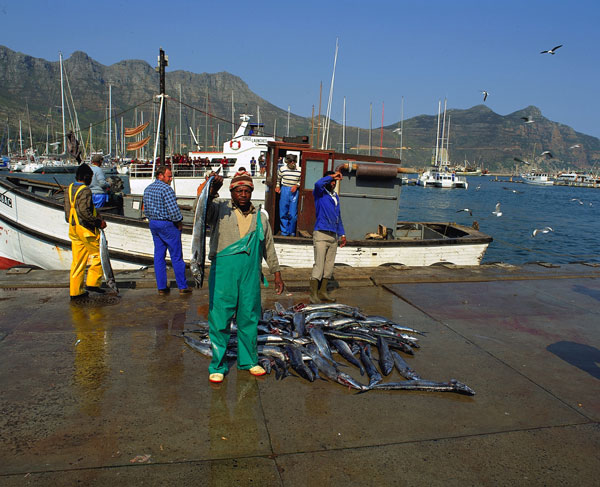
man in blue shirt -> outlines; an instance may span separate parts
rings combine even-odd
[[[192,292],[188,287],[185,275],[185,264],[183,260],[181,236],[183,218],[176,201],[176,196],[170,185],[172,179],[172,170],[164,166],[160,166],[156,172],[156,180],[144,189],[143,199],[144,213],[149,220],[149,227],[152,234],[154,245],[154,269],[159,295],[166,295],[170,291],[167,280],[166,259],[166,253],[168,249],[180,294],[188,294]]]
[[[95,208],[101,208],[108,202],[109,198],[108,191],[110,187],[106,180],[105,175],[101,167],[103,160],[103,155],[95,154],[91,160],[91,167],[93,174],[92,181],[89,187],[92,192],[92,198]]]
[[[310,303],[335,302],[335,298],[328,295],[327,290],[328,281],[332,278],[339,237],[339,246],[343,248],[346,244],[346,237],[341,218],[339,196],[334,191],[336,182],[343,178],[340,172],[327,171],[324,176],[315,183],[313,193],[316,210],[316,220],[313,235],[314,256],[315,260],[310,281]]]

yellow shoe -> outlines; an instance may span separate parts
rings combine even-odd
[[[219,383],[223,382],[224,378],[224,374],[218,373],[214,373],[209,375],[209,381],[212,383]]]
[[[262,376],[266,374],[266,373],[265,369],[261,366],[260,365],[256,365],[249,369],[250,374],[251,374],[254,376]]]

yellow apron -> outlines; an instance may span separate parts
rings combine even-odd
[[[84,275],[86,266],[89,260],[90,267],[87,276],[87,286],[99,287],[102,281],[102,270],[100,258],[99,243],[99,233],[97,230],[93,232],[81,225],[75,208],[75,203],[79,192],[86,186],[82,184],[72,197],[72,191],[74,183],[69,186],[68,193],[70,203],[69,224],[69,237],[72,243],[72,250],[73,258],[70,275],[70,296],[77,296],[84,293]],[[96,210],[94,207],[93,215],[97,216]]]

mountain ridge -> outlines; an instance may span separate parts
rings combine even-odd
[[[450,121],[450,157],[456,162],[464,159],[492,170],[514,169],[514,157],[534,160],[541,168],[549,170],[573,169],[588,170],[600,163],[600,139],[577,132],[569,126],[546,119],[538,107],[529,106],[506,115],[499,115],[483,103],[469,108],[455,108],[447,111]],[[153,98],[158,90],[158,72],[144,60],[122,60],[109,66],[102,65],[83,51],[75,51],[63,63],[78,115],[83,139],[87,138],[90,124],[94,125],[95,139],[101,147],[106,128],[102,131],[102,123],[107,117],[108,85],[112,85],[112,105],[119,127],[122,121],[128,128],[134,124],[134,106],[145,112],[145,122],[156,110]],[[241,113],[253,113],[255,123],[260,109],[260,121],[265,125],[265,132],[281,136],[287,133],[288,113],[255,94],[241,78],[225,71],[218,73],[194,73],[183,70],[166,72],[166,92],[173,100],[179,100],[180,85],[182,93],[182,117],[204,146],[215,146],[218,138],[221,143],[232,133],[231,112],[232,96],[236,117]],[[46,138],[46,127],[52,125],[53,140],[58,138],[61,99],[59,63],[37,58],[0,45],[0,130],[6,138],[8,126],[14,148],[20,119],[25,133],[30,121],[36,147],[42,153]],[[422,168],[429,164],[436,139],[437,115],[422,114],[404,121],[403,164]],[[342,125],[332,120],[330,131],[330,146],[340,152],[368,152],[368,128],[346,127],[346,148],[341,148]],[[191,149],[189,129],[182,127],[183,134],[177,135],[180,112],[176,102],[170,102],[167,111],[167,122],[171,128],[171,143],[177,150],[179,137],[186,146],[183,150]],[[289,122],[289,135],[309,135],[316,139],[319,132],[311,119],[290,113]],[[383,128],[383,156],[398,157],[400,153],[399,136],[393,131],[401,126],[398,121]],[[540,156],[543,150],[550,150],[555,158],[545,159]],[[380,127],[373,129],[372,140],[380,140]],[[536,122],[527,125],[520,119],[530,115]],[[379,154],[379,145],[371,147],[372,154]],[[579,143],[581,148],[569,148]],[[206,117],[208,111],[215,119]]]

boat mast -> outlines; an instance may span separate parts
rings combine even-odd
[[[372,101],[370,104],[370,115],[369,134],[369,141],[368,143],[369,147],[368,151],[368,155],[371,155],[372,149]]]
[[[290,126],[290,112],[291,108],[289,104],[288,106],[287,123],[287,129],[286,134],[289,138],[290,130],[289,132]]]
[[[59,52],[59,65],[60,69],[61,89],[61,105],[62,119],[63,139],[62,154],[66,154],[66,139],[65,118],[64,95],[63,67],[62,60],[62,54],[63,53]]]
[[[404,115],[403,117],[404,109],[404,98],[402,95],[401,102],[401,116],[400,137],[400,160],[402,160],[403,148],[403,121]]]
[[[383,146],[382,148],[383,142],[383,134],[384,114],[384,102],[382,102],[382,117],[380,135],[380,158],[382,155]]]
[[[346,145],[345,137],[346,139],[346,98],[344,95],[343,102],[343,120],[342,141],[342,152],[346,153],[345,149]]]
[[[439,100],[438,103],[438,116],[437,123],[436,140],[435,157],[434,162],[434,166],[438,166],[439,158],[439,136],[440,126],[441,104],[441,100]]]
[[[231,123],[232,129],[231,136],[232,140],[234,138],[235,130],[235,125],[234,98],[234,93],[232,89],[231,96]]]
[[[112,152],[112,86],[113,85],[109,84],[109,105],[108,124],[109,128],[108,139],[109,140],[108,153],[109,157],[111,156]]]
[[[168,58],[165,54],[164,50],[160,47],[159,54],[159,63],[160,93],[161,101],[159,117],[159,121],[160,131],[159,135],[160,141],[160,159],[162,165],[166,163],[165,155],[166,153],[166,115],[165,72],[165,68],[168,64]],[[156,153],[155,155],[155,161],[156,159]],[[154,176],[154,170],[153,172],[153,178]]]
[[[326,118],[326,125],[324,129],[321,150],[325,149],[329,144],[329,134],[331,115],[333,93],[336,67],[339,45],[339,38],[336,38],[336,44],[333,69],[331,82],[328,103]]]
[[[182,145],[182,86],[180,82],[179,87],[179,103],[180,107],[179,114],[179,152],[181,155]]]
[[[450,120],[450,115],[448,115],[448,125],[446,143],[446,160],[447,166],[449,163],[449,148]]]
[[[443,116],[442,129],[440,143],[440,166],[444,165],[444,145],[445,130],[446,122],[446,115],[447,99],[445,99]]]

